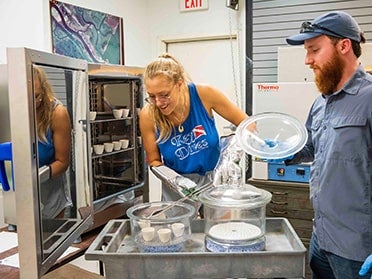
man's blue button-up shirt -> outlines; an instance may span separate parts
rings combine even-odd
[[[312,161],[310,180],[310,196],[314,209],[314,232],[316,233],[320,248],[345,258],[358,261],[364,261],[372,252],[372,211],[371,206],[372,194],[372,75],[367,74],[360,65],[351,79],[346,83],[342,89],[329,96],[319,96],[314,102],[309,114],[306,124],[309,135],[308,141],[304,149],[297,154],[291,163]]]

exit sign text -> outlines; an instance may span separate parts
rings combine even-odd
[[[183,12],[199,10],[204,10],[208,9],[208,0],[180,0],[180,11]]]

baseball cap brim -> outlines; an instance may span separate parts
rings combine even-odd
[[[331,33],[326,31],[327,30],[317,30],[314,32],[307,32],[294,35],[287,38],[286,39],[287,43],[291,45],[300,45],[304,44],[304,41],[310,39],[323,35],[333,35],[333,36],[335,35]],[[320,32],[315,32],[318,31]]]
[[[320,33],[315,33],[311,32],[313,33],[302,33],[291,36],[287,38],[286,39],[287,43],[291,45],[300,45],[304,44],[304,41],[309,39],[314,38],[321,35]]]

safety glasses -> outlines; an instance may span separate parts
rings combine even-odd
[[[311,22],[303,22],[301,26],[300,33],[306,33],[313,32],[317,32],[317,30],[322,30],[326,31],[331,34],[337,37],[343,38],[345,36],[342,36],[339,34],[329,29],[316,24],[312,24]]]

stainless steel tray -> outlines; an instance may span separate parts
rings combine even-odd
[[[266,218],[266,250],[243,253],[216,253],[206,251],[204,241],[204,220],[193,220],[191,224],[192,232],[191,237],[186,243],[183,251],[170,253],[141,253],[130,236],[130,220],[110,220],[85,253],[85,260],[98,260],[103,262],[105,266],[105,275],[107,279],[126,278],[223,278],[229,277],[235,278],[239,277],[250,278],[305,278],[305,259],[306,249],[286,218]]]

